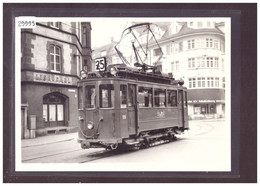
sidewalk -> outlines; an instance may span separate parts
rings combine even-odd
[[[41,145],[53,143],[58,142],[65,141],[76,140],[78,136],[78,133],[76,132],[72,133],[60,134],[56,134],[50,135],[37,137],[32,139],[23,139],[21,142],[22,148],[25,147]]]

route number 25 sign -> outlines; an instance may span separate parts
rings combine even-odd
[[[107,66],[106,62],[106,58],[102,57],[104,58],[99,58],[95,59],[95,71],[102,71],[100,72],[106,71],[106,66]]]

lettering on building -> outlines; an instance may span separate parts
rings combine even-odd
[[[61,84],[71,85],[73,84],[72,77],[68,77],[60,75],[52,74],[39,73],[34,72],[33,75],[33,81],[48,83]]]

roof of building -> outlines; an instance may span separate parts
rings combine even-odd
[[[117,42],[113,41],[111,41],[111,43],[95,48],[93,48],[93,53],[92,51],[93,58],[101,57],[101,53],[104,51],[106,51],[106,56],[109,56],[114,54],[115,53],[114,46],[115,46]]]
[[[178,37],[187,35],[191,34],[202,33],[208,32],[209,33],[213,33],[224,34],[221,30],[216,27],[212,28],[208,28],[194,29],[187,26],[187,23],[184,23],[182,27],[178,33],[172,34],[170,36],[168,32],[166,32],[159,40],[158,38],[158,42],[162,42],[167,40],[170,39],[172,40],[173,39]]]

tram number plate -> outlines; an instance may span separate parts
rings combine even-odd
[[[106,71],[106,58],[99,58],[95,59],[95,70],[98,71]]]

